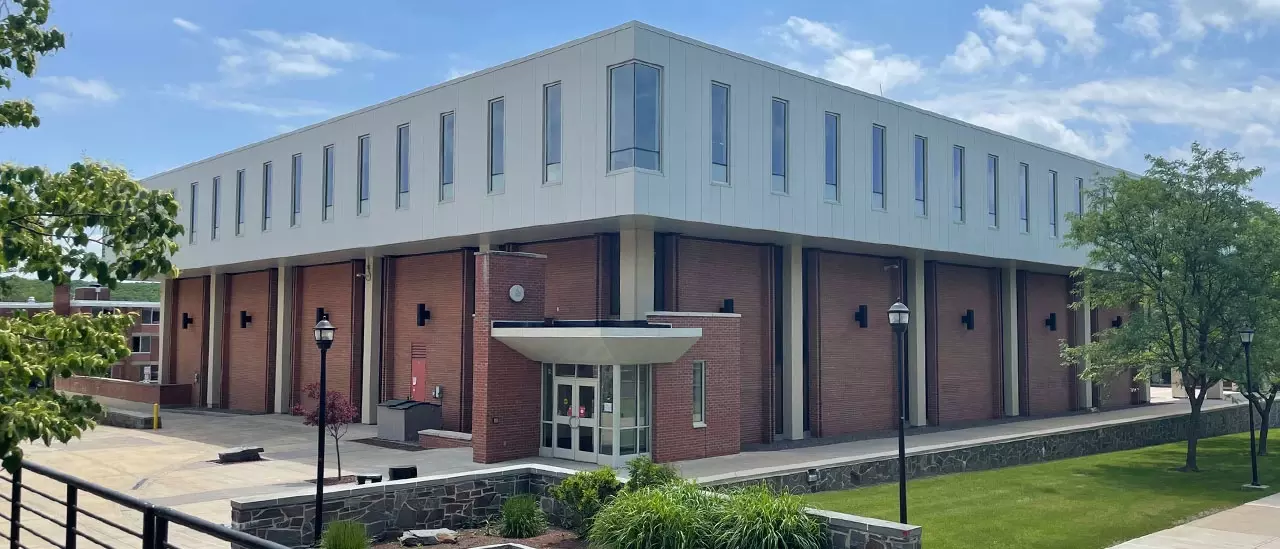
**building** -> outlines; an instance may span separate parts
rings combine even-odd
[[[352,395],[372,423],[380,401],[409,397],[441,404],[445,430],[470,433],[476,461],[489,462],[540,454],[613,464],[644,453],[662,461],[735,453],[743,447],[809,437],[835,439],[896,427],[896,354],[885,310],[900,297],[912,308],[905,355],[912,425],[950,425],[1140,401],[1130,378],[1093,388],[1058,359],[1059,340],[1077,341],[1124,316],[1124,311],[1072,312],[1069,273],[1086,259],[1083,251],[1061,247],[1069,213],[1083,208],[1083,189],[1110,167],[819,79],[634,22],[146,179],[145,186],[176,192],[189,233],[175,258],[183,277],[164,284],[162,380],[197,384],[195,405],[285,413],[319,373],[311,326],[326,315],[340,330],[328,358],[329,386]]]
[[[74,289],[64,285],[54,287],[53,302],[37,302],[34,297],[20,302],[0,302],[0,316],[11,316],[18,311],[27,311],[30,315],[51,310],[59,314],[66,315],[77,313],[100,314],[106,312],[137,313],[139,317],[128,333],[132,355],[112,366],[109,377],[113,379],[153,383],[159,383],[160,329],[160,303],[154,302],[110,300],[110,288],[94,286],[79,287]]]

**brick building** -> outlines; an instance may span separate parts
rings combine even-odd
[[[648,454],[661,461],[727,454],[780,440],[860,436],[896,427],[899,352],[885,312],[899,298],[913,311],[903,353],[911,425],[952,425],[1140,402],[1144,391],[1128,377],[1094,388],[1057,357],[1060,340],[1081,341],[1118,314],[1073,309],[1069,273],[1086,259],[1083,251],[1060,246],[1072,212],[1084,208],[1084,188],[1110,167],[746,57],[639,23],[628,24],[146,179],[143,184],[177,194],[188,233],[176,258],[183,277],[164,282],[162,380],[194,384],[193,405],[282,413],[302,399],[301,388],[318,378],[318,355],[310,329],[323,316],[339,328],[328,362],[329,385],[358,401],[365,422],[376,422],[379,402],[407,398],[440,404],[444,430],[470,433],[475,460],[489,462],[542,454],[606,464]]]

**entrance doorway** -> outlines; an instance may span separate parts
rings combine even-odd
[[[651,398],[650,365],[621,365],[544,364],[542,374],[542,427],[540,455],[544,456],[617,466],[625,465],[628,460],[650,453]]]

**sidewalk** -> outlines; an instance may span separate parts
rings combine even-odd
[[[1275,494],[1241,506],[1117,545],[1113,549],[1280,549],[1280,494]]]

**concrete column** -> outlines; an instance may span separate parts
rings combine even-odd
[[[910,319],[907,336],[908,358],[908,384],[909,398],[908,418],[911,426],[927,426],[927,395],[926,378],[927,352],[926,334],[927,310],[925,304],[925,274],[923,254],[918,254],[907,262],[907,277],[906,304],[910,310]]]
[[[365,285],[364,314],[363,366],[362,370],[364,394],[362,398],[362,421],[367,424],[377,424],[377,407],[380,402],[382,325],[382,283],[383,271],[382,256],[367,255],[365,259],[365,276],[363,280]]]
[[[646,318],[647,313],[654,311],[654,237],[652,229],[625,229],[619,233],[619,246],[620,316],[621,320],[641,320]]]
[[[1016,262],[1009,262],[1002,270],[1001,282],[1002,286],[1003,320],[1004,364],[1005,416],[1017,416],[1020,412],[1019,393],[1019,350],[1018,311],[1017,270]]]
[[[174,337],[170,325],[173,319],[170,311],[175,299],[176,282],[172,279],[166,278],[160,281],[161,286],[159,332],[158,341],[159,348],[158,352],[159,384],[169,383],[168,373],[171,363],[169,354],[170,338]]]
[[[1081,345],[1092,341],[1092,309],[1087,293],[1081,298],[1081,305],[1077,325],[1082,335],[1079,341]],[[1089,380],[1082,379],[1078,382],[1078,404],[1081,409],[1088,409],[1095,406],[1093,395],[1093,383]],[[1088,358],[1083,358],[1080,366],[1080,372],[1088,368]]]
[[[226,405],[221,400],[223,370],[224,366],[222,357],[226,293],[226,275],[222,274],[210,274],[208,316],[208,377],[205,381],[207,407],[214,408]]]
[[[803,288],[803,247],[796,245],[789,245],[784,248],[782,274],[783,370],[781,382],[783,391],[783,438],[790,440],[804,439],[804,383],[805,385],[803,354],[804,349],[803,314],[804,293]]]
[[[276,357],[275,396],[275,413],[288,414],[292,406],[292,375],[294,302],[294,268],[285,266],[278,269],[277,281]]]

